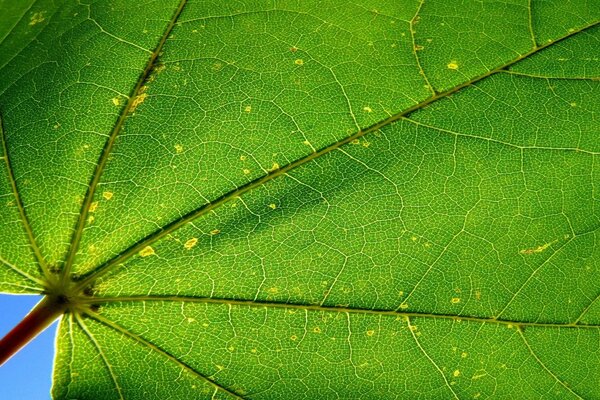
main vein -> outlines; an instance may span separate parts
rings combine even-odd
[[[113,128],[100,156],[98,163],[92,176],[72,238],[69,250],[64,267],[61,273],[61,280],[64,284],[69,277],[79,246],[89,211],[99,182],[119,133],[121,132],[128,117],[135,108],[138,101],[138,95],[150,76],[158,58],[161,53],[163,48],[186,4],[188,0],[181,0],[179,5],[155,49],[150,56],[146,66],[139,78],[129,97],[127,103],[123,108],[119,117]]]
[[[550,46],[566,39],[578,33],[598,25],[600,20],[574,31],[570,32],[565,36],[537,47],[505,64],[500,66],[444,92],[439,93],[394,115],[352,135],[297,160],[250,182],[225,194],[213,201],[205,204],[166,225],[143,238],[113,258],[102,264],[87,274],[77,285],[77,289],[81,290],[146,247],[175,231],[189,222],[210,212],[233,199],[237,198],[252,190],[309,162],[333,151],[367,134],[378,130],[397,121],[414,112],[422,109],[430,104],[447,97],[473,84],[505,70],[516,63]],[[85,216],[82,212],[79,222],[72,253],[74,253],[73,249],[79,242],[85,221]],[[86,214],[91,202],[91,196],[87,196],[84,210]],[[102,161],[105,165],[110,148],[103,153]],[[98,183],[99,173],[94,175],[93,188]],[[126,114],[123,114],[121,122],[125,122]],[[172,24],[176,23],[174,18]]]
[[[145,296],[126,296],[81,298],[81,304],[95,304],[99,305],[111,303],[125,302],[170,302],[193,303],[242,306],[246,307],[312,311],[345,313],[416,318],[414,317],[460,321],[504,325],[508,327],[542,327],[592,329],[600,329],[600,325],[588,324],[581,324],[577,321],[569,323],[516,321],[504,319],[472,316],[462,316],[421,312],[405,312],[388,309],[377,309],[343,306],[308,305],[273,301],[261,301],[185,296],[170,296],[149,295]]]

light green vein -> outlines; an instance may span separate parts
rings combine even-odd
[[[116,331],[146,347],[162,355],[182,368],[186,370],[198,378],[206,382],[212,386],[236,398],[237,399],[244,400],[244,398],[222,386],[205,376],[201,374],[193,368],[168,352],[151,342],[131,332],[125,328],[102,316],[90,310],[87,315],[104,325]]]
[[[574,391],[554,373],[543,363],[535,353],[530,345],[527,340],[522,330],[523,329],[517,329],[518,332],[528,350],[533,357],[536,361],[542,368],[545,371],[551,376],[563,387],[571,393],[578,399],[585,400]]]
[[[417,346],[423,354],[435,368],[439,373],[442,377],[445,383],[445,385],[450,391],[455,399],[459,400],[459,398],[455,391],[454,391],[447,378],[442,370],[437,364],[429,355],[422,346],[419,341],[416,332],[416,327],[410,323],[410,317],[406,316],[406,321],[410,332]]]
[[[124,398],[121,387],[119,385],[114,372],[111,365],[108,361],[106,357],[99,344],[93,335],[89,330],[85,324],[83,320],[78,313],[74,313],[77,323],[84,332],[92,342],[106,367],[120,399],[124,400]]]

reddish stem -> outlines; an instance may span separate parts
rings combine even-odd
[[[66,309],[66,302],[62,301],[57,296],[45,296],[5,337],[0,340],[0,365],[2,365],[22,348],[53,323]]]

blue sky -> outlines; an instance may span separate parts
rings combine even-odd
[[[54,341],[57,322],[37,337],[18,353],[5,363],[0,369],[0,386],[3,399],[26,400],[50,399],[51,376],[54,353]],[[36,303],[41,300],[41,296],[8,295],[0,294],[0,337],[2,337],[23,318]]]

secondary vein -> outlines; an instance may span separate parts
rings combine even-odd
[[[233,397],[240,400],[244,400],[244,398],[214,381],[208,377],[195,370],[194,368],[180,360],[172,354],[153,343],[106,318],[94,312],[89,311],[87,314],[96,321],[118,332],[164,356],[182,368],[186,370],[195,376],[200,379]]]
[[[0,112],[0,139],[8,176],[8,179],[14,196],[19,215],[28,239],[31,248],[42,274],[49,283],[52,279],[52,275],[37,243],[18,190],[15,177],[10,160],[6,138],[4,130],[2,117]],[[37,279],[33,281],[37,283]]]

